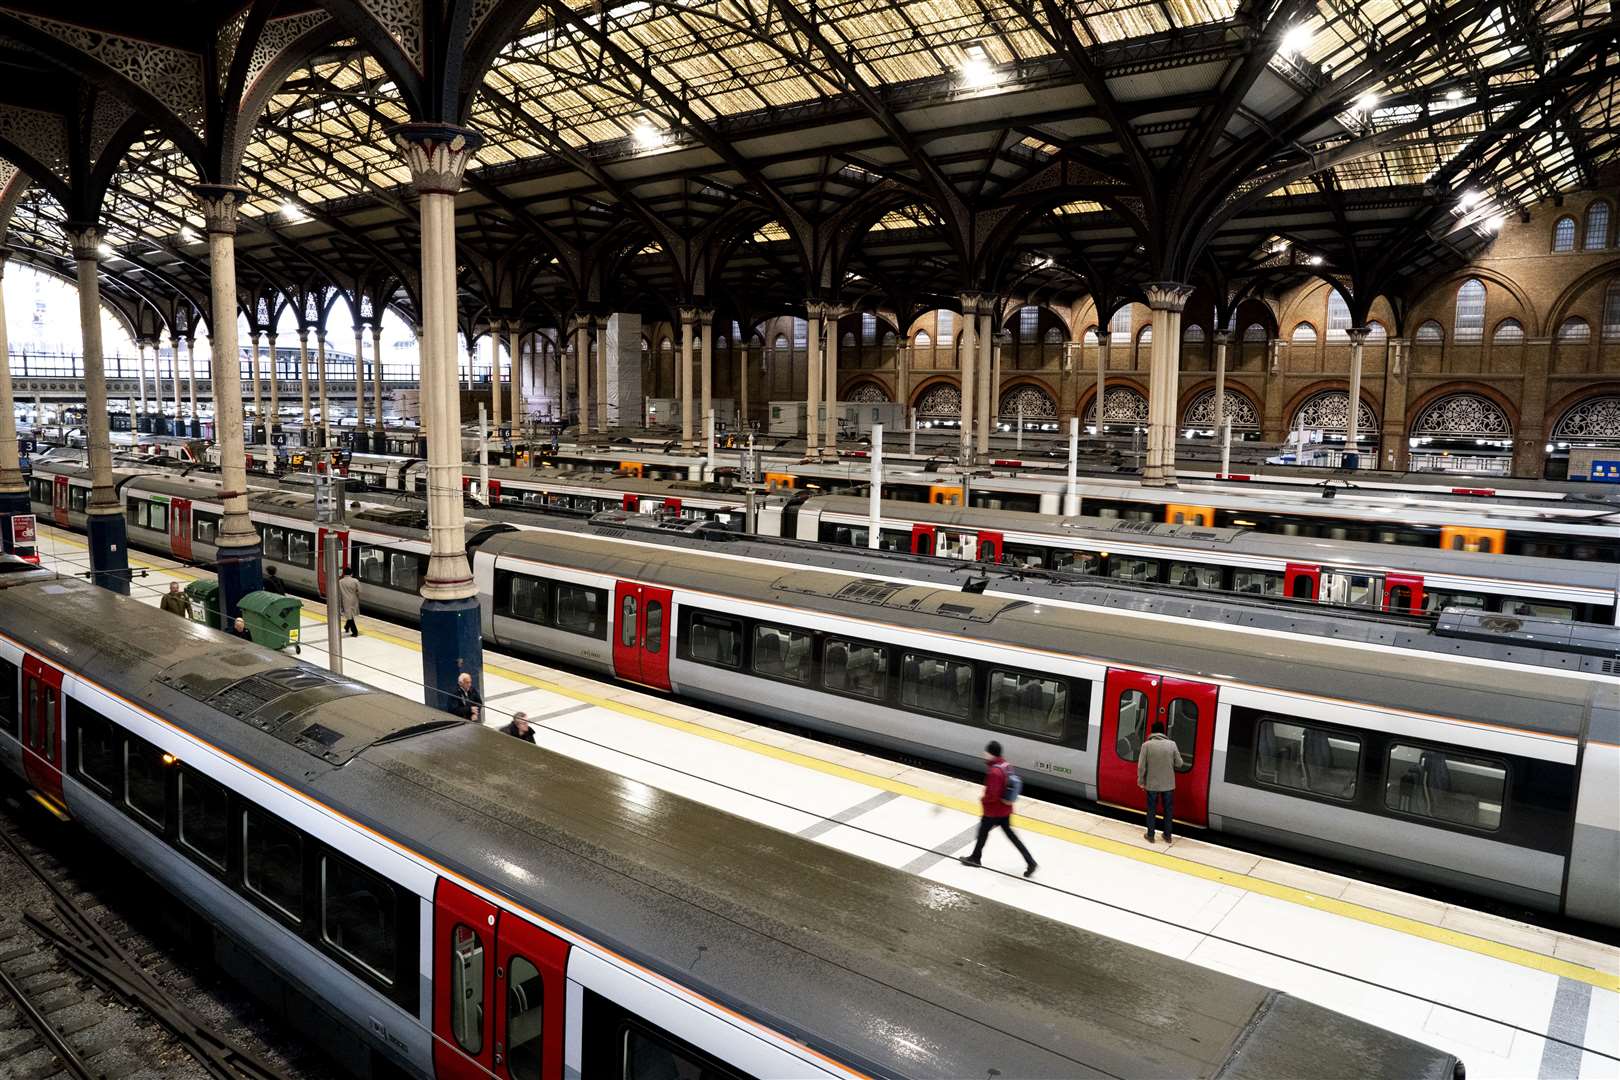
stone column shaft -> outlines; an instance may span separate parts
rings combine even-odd
[[[271,434],[279,429],[279,394],[280,368],[277,350],[275,333],[271,333],[266,336],[270,356],[269,369],[268,415],[265,426],[267,442],[270,441]]]
[[[1216,365],[1213,414],[1215,430],[1215,438],[1218,442],[1224,438],[1223,432],[1225,417],[1225,392],[1228,346],[1231,339],[1230,331],[1217,331],[1214,336]]]
[[[598,430],[605,432],[610,426],[607,366],[606,330],[607,320],[605,316],[593,317],[592,338],[594,346],[594,366],[597,390],[595,400]]]
[[[592,412],[590,402],[590,324],[589,317],[580,319],[575,338],[575,388],[578,414],[579,434],[583,435],[591,431]]]
[[[489,414],[492,433],[497,432],[502,424],[503,413],[500,351],[501,345],[499,328],[492,322],[489,333],[491,374],[490,405]]]
[[[196,379],[195,337],[189,334],[185,340],[187,375],[188,418],[195,423],[199,421],[200,417],[197,394]]]
[[[1347,329],[1350,345],[1350,366],[1348,382],[1348,399],[1349,405],[1344,449],[1348,454],[1357,452],[1359,433],[1359,405],[1362,376],[1364,343],[1368,332],[1368,327],[1361,326]]]
[[[957,341],[957,350],[960,356],[959,375],[961,406],[960,454],[964,464],[971,460],[976,445],[973,430],[977,414],[976,403],[978,357],[977,338],[977,314],[978,296],[964,295],[961,300],[962,318]]]
[[[738,401],[739,427],[746,426],[749,419],[749,376],[747,336],[745,331],[736,344],[738,351]]]
[[[299,370],[302,412],[303,440],[306,445],[312,443],[312,418],[309,379],[309,357],[308,350],[309,328],[299,327]]]
[[[1167,486],[1175,484],[1176,414],[1179,384],[1180,316],[1192,291],[1191,287],[1177,283],[1162,282],[1149,284],[1146,288],[1148,302],[1153,314],[1153,333],[1151,353],[1148,454],[1142,482],[1148,485]]]
[[[690,451],[695,448],[693,365],[694,357],[694,337],[697,313],[693,308],[680,308],[679,313],[681,328],[681,337],[678,362],[680,367],[678,382],[681,400],[681,436],[683,449]]]
[[[999,396],[999,374],[995,369],[993,346],[993,300],[982,301],[977,327],[978,352],[976,374],[978,383],[975,394],[978,428],[976,447],[980,457],[989,458],[990,438],[998,412]]]
[[[808,302],[807,306],[807,387],[806,456],[815,454],[820,444],[820,412],[824,389],[821,356],[821,339],[820,328],[826,305],[818,302]]]
[[[326,340],[324,327],[316,327],[318,394],[318,400],[321,417],[320,431],[321,435],[320,445],[331,445],[331,429],[326,356]]]
[[[170,370],[174,412],[172,433],[178,435],[180,431],[179,425],[184,414],[182,404],[182,383],[180,373],[180,357],[182,340],[177,334],[171,337],[171,355]]]
[[[3,287],[0,288],[0,550],[12,551],[10,524],[11,515],[30,513],[28,486],[21,472],[15,420],[15,401],[9,361],[9,351]],[[0,287],[3,282],[7,252],[0,247]]]
[[[128,557],[122,508],[113,485],[110,448],[110,419],[108,414],[99,293],[98,263],[101,232],[95,225],[68,225],[76,266],[82,340],[87,419],[87,445],[92,487],[87,513],[93,580],[104,588],[127,595],[129,591]]]
[[[1106,395],[1106,385],[1111,339],[1110,329],[1105,325],[1099,325],[1094,332],[1097,339],[1097,368],[1096,389],[1094,397],[1095,406],[1096,434],[1099,438],[1105,434],[1104,408]]]
[[[706,426],[713,411],[712,391],[713,387],[713,310],[699,311],[700,353],[701,408],[702,423]],[[705,432],[709,429],[705,426],[701,429]]]
[[[383,363],[381,317],[372,326],[373,359],[372,364],[373,416],[373,431],[379,438],[374,442],[373,449],[380,454],[385,449],[380,438],[384,432],[383,413]]]
[[[250,329],[251,341],[251,355],[250,359],[251,369],[253,414],[255,428],[262,425],[263,421],[260,374],[261,370],[261,353],[260,336],[256,328]]]
[[[513,432],[514,441],[520,438],[520,430],[526,418],[522,373],[522,362],[520,357],[521,333],[517,323],[508,323],[508,349],[511,372],[510,401],[510,421]]]
[[[147,400],[146,385],[145,344],[144,340],[138,340],[136,344],[137,348],[137,365],[139,409],[132,421],[132,432],[138,432],[139,427],[138,418],[146,412],[146,404]]]
[[[823,352],[824,396],[826,404],[826,422],[824,426],[824,445],[827,451],[836,456],[839,419],[837,411],[838,399],[840,338],[838,326],[842,311],[837,306],[829,306],[825,312]]]

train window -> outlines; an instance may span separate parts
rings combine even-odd
[[[481,936],[466,924],[457,924],[452,931],[449,996],[451,1030],[459,1046],[469,1054],[477,1055],[482,1052],[484,1036],[484,996],[485,988],[484,969],[485,955]]]
[[[1200,717],[1197,702],[1187,698],[1175,698],[1170,701],[1167,711],[1167,734],[1176,744],[1182,764],[1176,771],[1184,773],[1192,769],[1197,753],[1197,731]]]
[[[990,673],[986,719],[989,726],[1055,740],[1063,738],[1068,710],[1068,686],[1065,681],[1028,674],[995,670]]]
[[[507,610],[503,613],[515,618],[542,624],[550,621],[550,602],[551,592],[550,583],[537,578],[520,575],[511,575]]]
[[[686,1045],[636,1024],[622,1027],[622,1080],[739,1080],[742,1075],[707,1058]]]
[[[220,519],[218,515],[195,510],[193,518],[193,539],[198,542],[209,544],[214,544],[217,539]]]
[[[644,614],[643,648],[646,652],[655,654],[660,652],[662,647],[664,612],[664,604],[661,600],[653,599],[647,602]]]
[[[1462,756],[1428,748],[1396,743],[1389,747],[1385,778],[1385,804],[1392,810],[1492,831],[1499,829],[1506,786],[1506,766],[1503,762]]]
[[[1151,710],[1147,696],[1141,690],[1127,689],[1122,692],[1119,699],[1116,741],[1116,754],[1121,760],[1133,762],[1138,760],[1140,749],[1148,734],[1147,726]]]
[[[109,720],[70,698],[69,715],[77,740],[76,774],[107,796],[113,796],[120,782],[120,769],[119,762],[120,738]]]
[[[1007,565],[1018,567],[1041,568],[1046,565],[1046,549],[1030,545],[1003,543],[1002,548],[1002,562]]]
[[[607,605],[607,594],[605,590],[559,582],[556,587],[555,625],[559,629],[600,639],[605,636],[605,617]]]
[[[823,662],[823,686],[830,690],[876,700],[884,697],[888,670],[888,651],[880,646],[839,639],[829,639],[825,644]]]
[[[621,610],[618,615],[618,620],[620,631],[620,645],[627,648],[635,648],[637,633],[637,597],[633,594],[626,594],[621,599]]]
[[[1342,571],[1325,571],[1322,576],[1321,600],[1327,603],[1358,606],[1381,606],[1381,588],[1384,578]]]
[[[415,593],[419,590],[425,562],[424,557],[416,553],[407,551],[391,551],[389,555],[389,587],[397,590]]]
[[[69,489],[69,509],[74,512],[84,512],[87,508],[91,491],[89,488],[74,486]]]
[[[1423,607],[1426,612],[1437,612],[1447,607],[1453,607],[1477,610],[1484,610],[1487,606],[1487,599],[1481,595],[1433,590],[1426,590],[1424,597]]]
[[[706,612],[696,611],[691,615],[686,638],[688,655],[693,661],[736,669],[741,664],[741,625],[735,620]]]
[[[1296,723],[1290,720],[1267,718],[1257,725],[1254,774],[1258,781],[1336,799],[1351,800],[1355,797],[1360,766],[1361,742],[1359,736]]]
[[[294,530],[287,530],[286,561],[291,565],[308,569],[313,567],[314,538],[311,534]]]
[[[973,697],[973,669],[970,663],[933,656],[908,652],[903,655],[901,670],[901,700],[905,707],[959,719],[967,719],[971,713]]]
[[[243,885],[247,892],[296,924],[303,922],[303,837],[296,829],[253,807],[245,807],[242,814],[243,868]]]
[[[124,748],[125,765],[124,802],[126,807],[158,829],[166,826],[166,801],[167,775],[166,760],[173,761],[157,748],[139,739],[128,738]]]
[[[321,855],[322,940],[381,982],[392,985],[394,978],[398,937],[396,930],[396,893],[390,882],[342,856],[328,852]]]
[[[1263,596],[1282,596],[1284,588],[1284,579],[1282,574],[1258,570],[1234,570],[1233,575],[1233,590],[1238,593]]]
[[[541,1069],[544,988],[541,974],[533,963],[521,955],[515,955],[511,958],[507,996],[507,1042],[509,1054],[509,1075],[512,1080],[539,1080]],[[672,1080],[677,1074],[670,1074]]]
[[[18,732],[19,688],[19,668],[7,660],[0,659],[0,731],[15,737]]]
[[[279,526],[265,525],[262,532],[263,557],[272,561],[287,562],[287,531]]]
[[[1091,552],[1074,550],[1052,550],[1050,558],[1050,568],[1057,570],[1069,570],[1076,573],[1094,575],[1101,572],[1102,562],[1100,555]]]
[[[810,633],[766,625],[759,625],[754,628],[753,645],[753,670],[759,674],[800,683],[808,682],[813,659],[813,638]]]
[[[1523,617],[1532,617],[1570,621],[1574,619],[1574,609],[1568,605],[1542,603],[1531,599],[1519,598],[1504,598],[1501,607],[1502,613]]]
[[[227,869],[228,847],[228,793],[223,786],[189,768],[181,767],[178,779],[179,811],[178,817],[180,846],[221,873]]]
[[[366,545],[354,544],[354,563],[357,576],[363,584],[385,585],[387,581],[387,552],[382,549]]]
[[[1154,581],[1158,579],[1159,567],[1158,561],[1130,556],[1113,555],[1109,561],[1107,576],[1114,579],[1130,581]]]
[[[1169,570],[1169,584],[1181,587],[1208,590],[1220,590],[1223,585],[1223,572],[1219,567],[1205,566],[1188,563],[1171,563]]]

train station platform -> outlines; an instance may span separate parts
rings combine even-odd
[[[1168,848],[1145,842],[1141,825],[1025,796],[1014,821],[1041,867],[1033,879],[1022,878],[1022,861],[1001,836],[992,836],[980,870],[956,861],[971,849],[978,815],[978,786],[970,781],[832,745],[493,651],[485,651],[486,724],[503,725],[515,710],[528,713],[540,745],[605,768],[644,788],[649,802],[668,791],[937,881],[942,904],[962,893],[982,896],[1272,987],[1447,1050],[1466,1061],[1469,1078],[1620,1078],[1620,948],[1417,895],[1185,837]],[[419,639],[415,629],[362,617],[362,637],[343,642],[347,676],[421,701]],[[134,596],[155,605],[170,580],[189,581],[200,572],[143,552],[130,561],[147,575],[134,583]],[[65,573],[84,573],[88,561],[81,537],[41,525],[43,561]],[[324,610],[306,600],[303,658],[318,665],[326,661]]]

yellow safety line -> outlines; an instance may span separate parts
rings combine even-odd
[[[1299,888],[1231,871],[1021,815],[1017,820],[1022,829],[1153,866],[1354,920],[1620,993],[1620,973],[1611,973],[1562,959]],[[499,665],[485,664],[485,670],[512,681],[796,766],[975,816],[979,815],[979,802],[943,795],[920,787],[635,706],[568,687]],[[370,628],[368,636],[420,653],[421,644]],[[170,570],[147,563],[147,569],[190,575],[181,568]],[[309,612],[311,618],[324,621],[323,617]]]

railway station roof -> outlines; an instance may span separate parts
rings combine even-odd
[[[358,295],[413,315],[418,256],[415,196],[389,131],[412,120],[464,124],[484,137],[457,204],[463,317],[551,325],[577,311],[634,308],[660,318],[691,302],[745,317],[779,313],[811,296],[905,313],[951,304],[961,291],[1096,298],[1108,309],[1158,279],[1204,284],[1224,302],[1317,275],[1334,280],[1356,305],[1411,290],[1469,257],[1511,215],[1548,196],[1613,180],[1619,124],[1616,21],[1607,0],[1507,5],[1491,0],[832,0],[633,0],[613,6],[569,0],[476,0],[442,16],[424,0],[172,0],[160,22],[144,4],[0,2],[0,158],[0,222],[17,257],[71,273],[70,223],[93,217],[105,228],[104,274],[112,300],[206,318],[208,250],[194,185],[234,180],[247,188],[237,248],[244,306]]]

